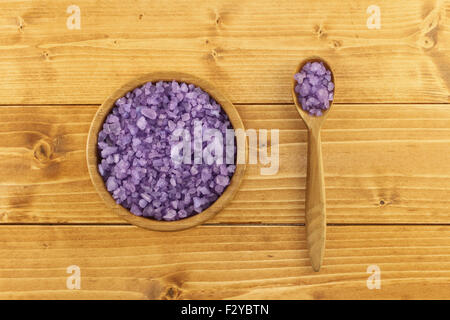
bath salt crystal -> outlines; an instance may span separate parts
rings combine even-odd
[[[200,88],[190,84],[175,82],[147,83],[129,92],[123,97],[117,100],[98,135],[99,160],[98,169],[108,190],[117,203],[128,209],[135,215],[158,220],[172,221],[189,217],[205,210],[225,191],[236,169],[235,164],[224,164],[227,157],[227,152],[232,152],[231,159],[236,157],[236,147],[228,149],[223,145],[223,162],[194,164],[192,153],[191,163],[175,163],[171,157],[171,147],[179,141],[172,136],[177,128],[186,130],[194,137],[194,124],[199,121],[204,129],[218,129],[223,133],[232,128],[229,118],[217,102]]]
[[[157,117],[157,112],[150,108],[144,107],[141,111],[142,115],[143,115],[148,118],[152,120],[155,120]]]
[[[147,122],[143,116],[139,118],[136,124],[139,129],[144,130],[147,125]]]
[[[228,176],[218,175],[215,180],[217,184],[218,185],[223,186],[227,186],[229,183],[229,178]]]

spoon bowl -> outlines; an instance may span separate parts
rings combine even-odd
[[[314,271],[319,271],[321,267],[325,250],[326,230],[326,203],[322,156],[320,130],[330,111],[333,101],[331,101],[328,109],[324,111],[321,116],[313,116],[303,109],[301,103],[298,98],[295,88],[297,81],[293,78],[292,94],[298,112],[308,128],[308,154],[306,188],[305,213],[307,243],[311,264]],[[335,84],[334,74],[329,64],[319,57],[311,57],[301,62],[298,66],[295,73],[299,73],[307,62],[323,62],[324,66],[331,72],[331,81]],[[334,100],[335,86],[333,92],[333,98]]]
[[[308,62],[322,62],[326,69],[330,70],[331,74],[331,80],[334,84],[333,95],[333,100],[329,102],[331,103],[328,109],[324,111],[322,116],[312,116],[306,111],[302,108],[300,100],[298,99],[298,95],[295,91],[295,89],[297,82],[293,77],[292,82],[292,93],[295,105],[301,117],[308,128],[310,129],[313,127],[320,127],[327,117],[332,106],[334,99],[334,94],[336,89],[336,85],[334,77],[334,73],[332,69],[328,63],[323,59],[317,56],[313,56],[304,60],[298,65],[294,74],[299,73]]]

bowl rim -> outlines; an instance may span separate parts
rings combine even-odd
[[[188,83],[199,87],[215,99],[228,116],[234,130],[240,129],[245,130],[243,123],[236,108],[227,97],[222,94],[214,85],[202,79],[187,73],[172,71],[161,71],[144,74],[126,83],[114,91],[102,104],[97,111],[91,123],[87,140],[86,153],[86,157],[89,174],[94,187],[108,208],[117,215],[134,225],[151,230],[158,231],[175,231],[182,230],[196,226],[212,218],[226,206],[232,199],[238,190],[244,175],[248,156],[247,139],[236,139],[237,150],[236,154],[236,158],[245,159],[244,163],[236,164],[236,169],[230,181],[230,183],[222,194],[212,205],[205,210],[195,215],[182,219],[174,221],[161,221],[132,214],[129,210],[116,203],[112,196],[107,189],[102,177],[98,171],[98,149],[97,144],[98,134],[111,110],[115,105],[116,100],[122,97],[127,93],[148,82],[155,83],[161,81],[175,81]]]

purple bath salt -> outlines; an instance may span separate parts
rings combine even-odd
[[[311,116],[321,116],[324,111],[328,109],[333,98],[334,92],[334,83],[332,82],[331,71],[326,69],[323,62],[308,62],[303,67],[299,73],[295,74],[294,78],[297,83],[295,87],[295,93],[296,91],[300,103],[303,110],[307,111]]]
[[[99,160],[98,169],[108,190],[117,203],[130,210],[134,215],[169,221],[177,220],[191,216],[203,211],[219,198],[229,184],[236,167],[225,160],[231,157],[225,153],[231,150],[223,145],[223,160],[218,158],[210,164],[203,160],[200,164],[195,157],[194,140],[189,155],[179,162],[173,160],[171,152],[175,144],[180,142],[175,138],[185,139],[175,135],[176,130],[183,129],[194,139],[194,127],[200,122],[204,137],[205,130],[212,129],[218,130],[223,136],[224,144],[227,130],[232,129],[228,116],[217,102],[206,92],[192,84],[160,81],[156,83],[147,83],[135,89],[116,101],[114,107],[108,115],[98,136]],[[213,136],[201,142],[204,151],[210,141],[217,143]],[[237,147],[233,146],[231,159],[235,159]]]

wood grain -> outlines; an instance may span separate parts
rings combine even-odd
[[[149,231],[130,226],[1,226],[0,238],[0,298],[67,299],[277,299],[359,299],[378,298],[419,299],[448,298],[450,279],[450,226],[333,226],[328,228],[326,253],[321,273],[315,273],[310,266],[306,248],[304,227],[249,227],[205,226],[170,234]],[[81,290],[66,290],[67,268],[72,264],[81,268]],[[381,271],[381,289],[368,290],[366,283],[369,276],[367,269],[369,265],[377,265]]]
[[[450,105],[369,105],[335,105],[322,129],[323,156],[326,187],[328,223],[375,223],[450,224]],[[90,182],[85,159],[85,150],[88,129],[98,106],[41,106],[11,107],[0,107],[0,171],[5,173],[0,176],[0,223],[124,223],[121,219],[108,212]],[[217,223],[304,223],[307,134],[305,127],[293,105],[241,105],[237,107],[246,128],[261,129],[279,129],[280,165],[278,174],[271,176],[260,176],[261,165],[249,165],[242,185],[233,202],[210,222]]]
[[[245,103],[292,102],[289,85],[295,68],[299,61],[312,54],[323,56],[333,67],[341,88],[336,94],[336,103],[384,102],[448,103],[450,82],[450,0],[431,1],[411,0],[406,6],[403,2],[383,0],[377,1],[382,17],[381,30],[369,30],[366,25],[367,16],[366,9],[371,3],[346,0],[333,2],[322,0],[312,2],[307,5],[295,0],[269,1],[234,0],[230,1],[173,0],[133,1],[132,5],[123,6],[123,1],[75,1],[81,10],[81,30],[67,30],[66,25],[68,2],[55,0],[4,0],[0,9],[0,75],[0,100],[2,104],[100,104],[106,96],[126,82],[141,74],[157,71],[173,71],[188,72],[214,82],[234,102]]]
[[[322,264],[326,245],[326,229],[327,225],[326,212],[326,201],[325,186],[323,164],[322,150],[320,134],[320,126],[315,129],[310,127],[308,130],[308,143],[307,170],[305,192],[305,222],[308,248],[312,266],[315,271],[319,271]]]

